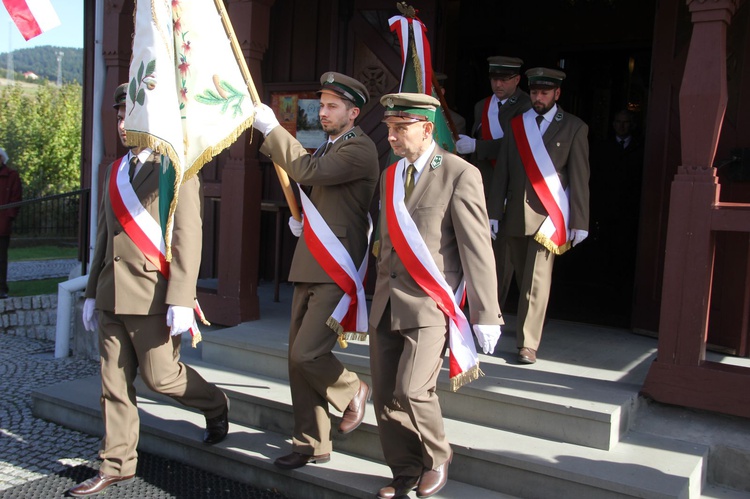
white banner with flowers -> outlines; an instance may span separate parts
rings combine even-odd
[[[242,71],[233,51],[214,0],[136,0],[135,31],[127,94],[125,125],[129,147],[148,147],[170,159],[174,169],[173,179],[175,191],[182,181],[193,175],[214,156],[233,143],[243,131],[253,124],[253,103]],[[177,201],[176,195],[172,201],[166,238],[169,246],[172,213]]]

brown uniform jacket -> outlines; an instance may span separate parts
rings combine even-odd
[[[285,129],[279,126],[269,133],[260,149],[287,172],[290,177],[303,186],[312,186],[310,199],[327,224],[346,249],[358,268],[368,248],[367,234],[368,224],[367,217],[378,179],[379,172],[378,157],[375,143],[357,126],[338,139],[323,157],[314,157]],[[288,280],[295,282],[324,283],[334,282],[317,262],[308,247],[303,234],[297,243]]]
[[[477,139],[476,145],[476,149],[471,158],[472,162],[478,166],[479,161],[488,163],[492,160],[496,159],[499,151],[501,139],[487,140],[482,140],[482,133],[480,130],[484,113],[485,102],[485,98],[475,104],[474,113],[474,123],[472,129],[472,136]],[[529,95],[518,87],[513,95],[500,108],[498,117],[505,136],[508,133],[509,123],[512,118],[526,111],[531,108],[531,101]]]
[[[503,324],[498,303],[495,266],[480,175],[476,168],[456,155],[451,154],[436,146],[432,156],[421,173],[406,206],[435,262],[451,288],[455,290],[462,279],[466,279],[471,324]],[[413,279],[394,250],[388,229],[384,205],[386,199],[384,171],[380,184],[381,207],[380,226],[380,251],[377,262],[377,279],[370,312],[370,326],[376,328],[389,301],[391,306],[391,329],[400,329],[446,325],[446,316]]]
[[[569,228],[588,230],[589,224],[589,164],[588,127],[581,119],[564,111],[558,105],[558,111],[543,136],[544,145],[556,169],[563,187],[567,189],[570,206]],[[534,235],[548,215],[527,176],[516,145],[513,129],[506,130],[506,139],[502,143],[493,180],[493,192],[497,195],[491,199],[489,209],[490,218],[502,220],[509,236]],[[507,203],[503,214],[503,201],[507,197]]]
[[[166,313],[169,304],[194,308],[202,247],[202,199],[201,184],[197,175],[184,183],[180,189],[174,221],[172,240],[172,256],[169,279],[165,278],[128,236],[115,216],[109,196],[109,183],[113,168],[111,164],[105,175],[102,200],[98,217],[97,236],[85,294],[86,298],[96,298],[96,308],[118,314],[149,315]],[[159,169],[161,165],[158,155],[152,155],[133,179],[133,187],[144,208],[159,223]]]

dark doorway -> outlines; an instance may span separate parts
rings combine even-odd
[[[656,0],[544,0],[532,3],[483,1],[461,2],[457,25],[458,36],[446,35],[447,70],[455,69],[455,88],[446,85],[458,111],[471,123],[474,103],[490,94],[486,57],[494,55],[518,56],[524,60],[524,69],[541,66],[562,68],[567,74],[559,103],[563,109],[578,116],[588,124],[591,155],[591,208],[589,238],[579,246],[556,259],[547,317],[621,327],[630,327],[638,224],[638,210],[641,191],[642,141],[648,98],[654,20]],[[614,142],[613,120],[618,111],[626,108],[632,111],[636,122],[635,139],[639,142],[627,156],[611,149],[610,144]],[[504,310],[513,313],[517,308],[518,292],[514,284]],[[447,20],[449,30],[454,25]]]

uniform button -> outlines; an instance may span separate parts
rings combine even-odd
[[[114,259],[115,262],[119,262],[121,258],[122,257],[116,256]]]
[[[120,234],[121,231],[119,230],[115,230],[114,233],[115,236]]]
[[[398,275],[394,272],[393,271],[390,275],[391,278],[396,278],[397,276]]]

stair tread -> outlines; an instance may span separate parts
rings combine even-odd
[[[699,473],[707,449],[703,446],[670,439],[630,432],[610,451],[595,449],[445,418],[445,427],[455,453],[486,461],[613,489],[627,489],[635,487],[666,493],[683,488],[685,479]],[[208,380],[230,393],[231,397],[256,397],[259,403],[291,412],[291,397],[286,381],[226,368],[202,361],[191,360],[190,364]],[[98,392],[99,376],[65,383],[40,390],[40,395],[63,400],[65,404],[79,404],[94,412],[99,412]],[[189,424],[179,420],[192,421],[202,426],[202,416],[171,404],[161,403],[163,398],[139,388],[139,407],[150,414],[162,415],[163,419],[178,419],[165,426],[165,430],[179,435],[197,433],[193,430],[181,431],[177,428]],[[276,449],[288,448],[289,440],[278,434],[241,425],[233,422],[231,432],[242,434],[227,440],[233,449],[254,456],[253,451],[241,448],[250,446],[249,441],[257,448],[258,434],[265,433],[273,434]],[[371,404],[362,426],[357,431],[378,432]],[[375,466],[367,471],[382,478],[390,476],[386,467],[373,461],[362,460]],[[271,458],[259,454],[252,459],[271,464]],[[243,444],[247,434],[256,435]],[[172,409],[180,409],[177,416]],[[280,450],[272,456],[278,457]],[[358,459],[354,455],[346,458]]]
[[[201,442],[202,429],[205,423],[203,415],[180,406],[162,403],[151,397],[151,392],[137,396],[141,423],[141,440],[150,435],[179,442],[183,445],[195,447],[210,455],[227,457],[272,473],[292,475],[307,482],[356,497],[369,497],[392,478],[389,468],[381,463],[340,452],[334,453],[330,462],[323,465],[310,465],[291,471],[280,470],[273,465],[273,461],[287,451],[292,443],[287,436],[234,422],[230,422],[230,433],[226,440],[216,445],[208,446]],[[100,383],[98,375],[46,387],[34,393],[33,397],[64,401],[66,407],[93,413],[99,413],[99,395]],[[460,497],[513,499],[514,497],[451,479],[441,493],[435,495],[436,498]]]

